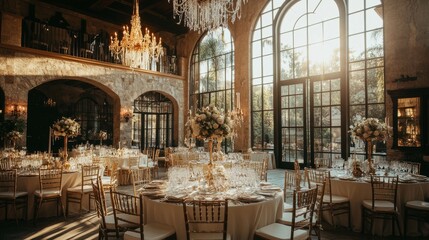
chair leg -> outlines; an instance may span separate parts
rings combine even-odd
[[[64,207],[62,201],[61,197],[58,198],[59,200],[60,207],[64,218],[65,221],[66,219],[66,215]]]
[[[7,214],[8,216],[8,202],[6,199],[5,204],[5,220],[6,222],[8,218]]]
[[[15,214],[15,219],[17,226],[18,224],[18,217],[16,205],[16,198],[13,203],[14,212]]]
[[[397,214],[395,214],[394,217],[395,220],[397,225],[400,236],[401,240],[402,238],[402,233],[399,223],[399,219]],[[394,232],[393,233],[394,235]]]
[[[408,211],[407,207],[405,207],[405,211],[404,226],[404,237],[406,240],[407,234],[407,229],[408,225],[407,227],[408,221]]]
[[[365,212],[364,207],[361,207],[361,233],[364,233],[365,231]]]
[[[69,193],[67,193],[66,200],[66,217],[68,217],[69,213]]]

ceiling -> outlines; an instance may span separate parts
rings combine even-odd
[[[89,16],[121,26],[124,25],[129,25],[133,9],[134,0],[53,0],[40,0],[42,2]],[[139,6],[140,10],[140,15],[142,26],[149,28],[151,32],[158,32],[162,31],[169,32],[175,35],[180,35],[188,32],[188,29],[181,24],[177,24],[178,20],[173,18],[173,12],[172,3],[167,0],[140,0]]]

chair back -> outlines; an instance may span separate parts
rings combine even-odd
[[[95,201],[95,205],[98,217],[101,218],[100,224],[103,229],[107,229],[105,218],[107,214],[106,209],[106,204],[102,185],[101,177],[98,177],[96,181],[94,179],[91,183],[93,191],[93,193]]]
[[[247,161],[245,164],[248,168],[253,169],[256,173],[258,177],[259,175],[260,180],[265,180],[265,174],[267,171],[265,169],[266,163],[263,161]]]
[[[82,168],[82,181],[81,186],[82,192],[84,192],[84,188],[88,188],[87,187],[91,188],[92,181],[96,181],[99,175],[99,173],[100,167],[97,165],[83,165]]]
[[[396,209],[397,197],[398,181],[398,176],[375,176],[371,175],[372,197],[372,208],[374,211],[375,201],[388,201],[394,204],[394,209]]]
[[[119,162],[115,161],[113,163],[112,161],[111,167],[110,182],[110,186],[113,186],[111,187],[116,188],[118,184],[118,163]]]
[[[151,180],[150,169],[148,168],[140,168],[138,169],[132,169],[131,172],[131,179],[133,186],[134,196],[138,196],[140,190],[143,185],[150,182]]]
[[[4,157],[0,159],[0,170],[10,170],[11,168],[11,158],[7,157]]]
[[[312,186],[315,184],[325,184],[324,192],[329,198],[329,202],[332,203],[331,185],[330,178],[330,171],[326,170],[312,169],[308,169],[307,172],[306,177],[308,182],[308,186]]]
[[[286,203],[288,192],[293,192],[295,189],[295,171],[291,170],[285,170],[284,183],[284,187],[283,191],[284,195],[284,200]]]
[[[118,222],[125,222],[127,226],[132,226],[135,228],[140,228],[140,239],[144,239],[143,222],[143,199],[141,193],[137,196],[131,195],[124,193],[114,191],[110,189],[111,202],[114,214],[115,224],[116,229],[120,229],[119,228]],[[132,220],[138,218],[139,222],[137,223]],[[132,229],[128,231],[133,231]]]
[[[191,233],[222,233],[222,239],[227,239],[228,210],[228,200],[203,201],[199,200],[189,200],[182,203],[183,207],[183,211],[185,219],[185,224],[187,235],[187,239],[189,240]]]
[[[290,239],[294,239],[294,232],[301,229],[307,231],[309,235],[312,230],[312,222],[315,204],[317,199],[318,187],[317,185],[313,188],[308,189],[299,191],[295,190],[293,196],[293,205],[291,230],[291,234]]]
[[[160,149],[156,149],[153,155],[153,158],[152,158],[154,166],[158,166],[158,162],[160,153]]]
[[[45,191],[58,191],[60,195],[61,193],[62,183],[62,179],[63,169],[61,168],[50,168],[52,169],[44,168],[39,168],[39,178],[40,190],[43,195],[44,190]]]
[[[17,185],[17,170],[15,169],[13,170],[6,170],[0,171],[0,192],[13,192],[13,198],[15,198]]]

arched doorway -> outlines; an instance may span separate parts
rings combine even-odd
[[[50,149],[54,153],[58,152],[59,148],[63,147],[62,139],[57,141],[53,140],[49,149],[49,127],[56,121],[62,117],[69,117],[74,119],[80,123],[81,127],[81,134],[77,137],[69,140],[69,149],[80,144],[91,144],[96,145],[100,144],[98,133],[101,131],[107,131],[107,140],[103,140],[103,144],[108,145],[113,145],[113,134],[114,130],[113,123],[113,112],[115,99],[103,90],[92,84],[82,81],[76,80],[60,79],[47,82],[36,87],[29,91],[28,96],[27,152],[46,151]]]
[[[159,92],[151,91],[139,96],[134,102],[134,111],[135,117],[133,129],[133,138],[135,142],[140,141],[140,149],[154,148],[163,149],[174,145],[173,129],[174,127],[173,121],[174,113],[174,109],[172,101]]]

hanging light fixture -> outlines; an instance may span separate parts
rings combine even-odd
[[[241,6],[249,0],[168,0],[173,2],[173,12],[174,18],[178,17],[179,24],[183,21],[185,26],[194,31],[203,32],[213,30],[219,27],[227,27],[229,18],[233,24],[237,18],[241,19]]]
[[[113,57],[124,65],[134,68],[140,68],[150,70],[156,70],[156,62],[159,62],[160,57],[164,55],[161,38],[157,41],[156,37],[146,28],[143,36],[139,12],[139,0],[134,0],[133,13],[131,20],[131,26],[129,30],[128,26],[123,26],[123,33],[122,40],[118,40],[118,34],[115,32],[114,36],[111,36],[111,41],[109,48]]]

